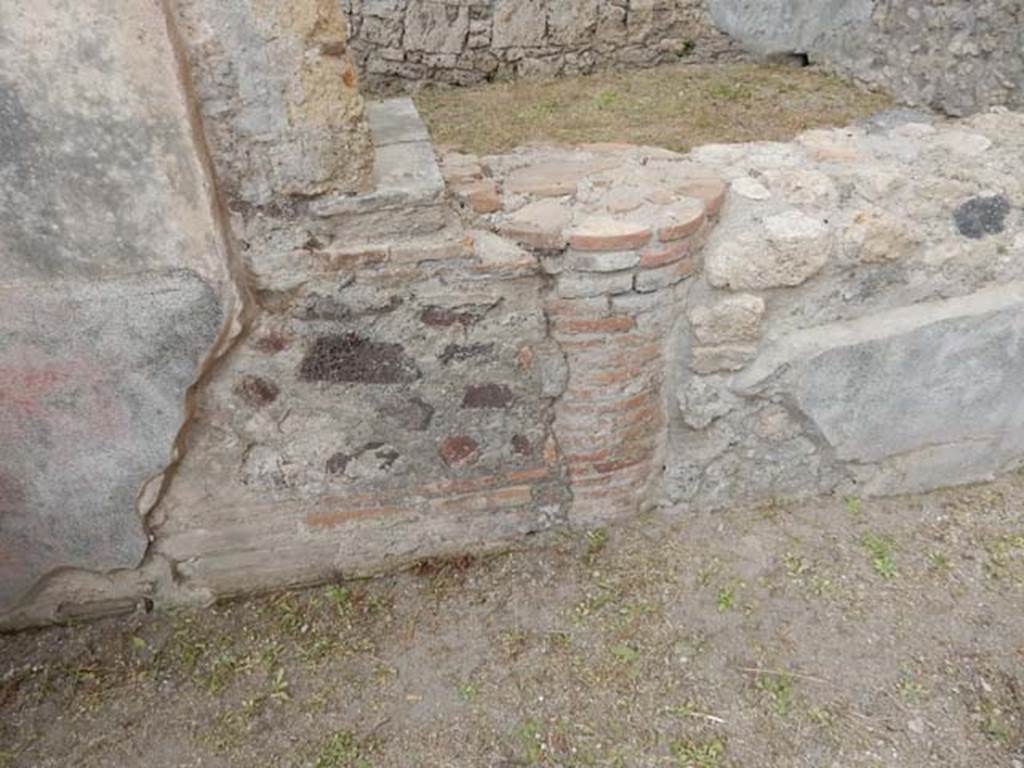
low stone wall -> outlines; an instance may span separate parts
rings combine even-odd
[[[761,53],[804,53],[813,61],[893,93],[903,103],[930,107],[952,115],[965,115],[996,105],[1024,109],[1024,5],[1018,0],[954,0],[943,2],[921,0],[708,0],[716,24],[752,50]]]
[[[351,47],[367,88],[374,90],[401,88],[422,83],[469,84],[518,76],[548,76],[584,73],[615,66],[637,67],[677,61],[704,62],[739,56],[738,47],[712,25],[703,0],[625,0],[615,3],[591,0],[341,0],[351,28]]]
[[[854,495],[899,493],[980,480],[1019,464],[1024,453],[1024,403],[1017,383],[1024,370],[1024,187],[1017,169],[1024,145],[1024,115],[992,112],[957,123],[935,123],[915,117],[879,121],[840,131],[810,131],[791,143],[702,147],[693,157],[719,170],[731,181],[730,203],[704,254],[704,269],[687,294],[687,319],[680,331],[681,356],[672,387],[675,398],[666,484],[668,500],[701,508],[834,491]]]
[[[351,46],[358,68],[370,90],[403,89],[423,83],[472,84],[494,79],[584,73],[606,67],[640,67],[679,61],[702,63],[742,58],[744,49],[756,54],[806,54],[811,61],[892,93],[904,103],[930,107],[952,115],[966,115],[994,105],[1024,108],[1024,10],[1018,0],[958,0],[951,2],[884,0],[629,0],[613,3],[595,0],[341,0],[350,24]]]
[[[143,568],[114,573],[55,573],[0,618],[7,627],[126,609],[144,599],[167,605],[370,573],[430,557],[484,550],[562,526],[591,527],[660,506],[680,512],[834,492],[853,495],[898,493],[979,480],[1020,465],[1024,452],[1024,219],[1021,174],[1024,116],[995,112],[952,125],[900,114],[850,129],[807,132],[791,143],[706,146],[689,155],[617,145],[527,149],[495,157],[447,155],[439,168],[410,101],[374,105],[368,113],[379,145],[372,193],[320,197],[283,210],[236,212],[236,236],[244,243],[256,306],[248,330],[197,393],[179,464],[147,523],[151,546]]]
[[[1024,454],[1024,405],[1017,383],[1024,367],[1024,188],[1019,175],[1024,118],[1014,113],[986,113],[963,123],[935,123],[920,114],[896,112],[851,129],[806,132],[794,142],[701,147],[685,159],[655,150],[604,147],[602,157],[619,167],[579,179],[572,150],[532,149],[505,158],[480,160],[494,178],[469,182],[453,175],[455,192],[470,210],[491,211],[490,187],[503,190],[500,209],[483,214],[487,226],[534,249],[571,311],[573,325],[601,332],[599,343],[559,338],[559,316],[551,324],[567,356],[571,385],[556,406],[555,433],[569,457],[573,499],[569,521],[589,521],[655,503],[698,510],[834,492],[853,495],[901,493],[984,479],[1019,464]],[[635,231],[624,223],[650,221],[678,173],[712,212],[716,173],[730,181],[729,196],[703,251],[699,231],[680,261],[651,272],[631,271],[681,254],[648,244],[637,254],[623,243],[616,252],[583,258],[572,245],[581,216],[612,216],[606,231],[626,238]],[[681,282],[673,291],[645,293],[637,290],[658,270]],[[592,497],[585,489],[596,461],[613,470]],[[658,401],[665,397],[665,412],[644,422],[632,413]],[[549,196],[539,203],[521,195],[524,190]],[[644,329],[663,342],[651,348]],[[667,436],[652,435],[666,419]],[[579,263],[601,273],[579,274]]]
[[[854,495],[913,491],[984,478],[1019,465],[1024,454],[1024,116],[1000,110],[955,123],[900,112],[845,129],[807,132],[790,143],[705,146],[688,155],[628,146],[532,147],[492,157],[436,155],[409,99],[372,104],[339,146],[330,141],[315,97],[307,110],[281,107],[269,133],[231,133],[240,102],[219,100],[216,68],[196,68],[196,103],[185,59],[202,47],[177,35],[176,17],[110,0],[13,15],[0,49],[0,103],[16,138],[0,157],[0,256],[9,279],[0,309],[0,430],[0,532],[0,628],[124,612],[140,606],[204,603],[233,594],[367,574],[429,558],[505,546],[553,528],[594,526],[659,506],[679,512],[833,492]],[[315,71],[306,78],[292,56],[275,70],[286,93],[297,82],[316,97],[324,68],[338,72],[337,17],[310,0],[295,49]],[[375,142],[357,194],[337,148],[357,146],[364,131]],[[270,143],[277,170],[248,189],[246,168]],[[61,110],[36,86],[40,71],[54,84],[73,73]],[[41,13],[62,45],[32,46]],[[195,4],[193,21],[229,9]],[[108,58],[120,62],[118,79],[103,75]]]

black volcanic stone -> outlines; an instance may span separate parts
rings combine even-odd
[[[1008,199],[1002,195],[993,196],[977,196],[969,199],[959,206],[954,213],[954,220],[959,231],[964,236],[971,239],[981,239],[985,236],[1003,233],[1006,218],[1009,213],[1010,207]]]

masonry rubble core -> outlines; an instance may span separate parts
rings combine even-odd
[[[154,5],[123,13],[118,0],[85,0],[70,9],[56,0],[44,8],[84,44],[47,43],[32,59],[0,40],[0,104],[18,135],[0,156],[0,216],[0,256],[10,276],[0,314],[0,429],[17,438],[0,444],[0,627],[14,627],[129,610],[144,600],[170,605],[381,571],[424,558],[493,548],[557,526],[591,527],[659,506],[677,513],[821,493],[886,494],[975,481],[1020,465],[1024,450],[1024,115],[1000,109],[952,122],[901,109],[844,129],[807,131],[792,142],[703,146],[684,156],[661,149],[612,144],[523,148],[499,156],[437,155],[409,99],[363,103],[353,82],[340,95],[324,93],[323,82],[352,71],[341,18],[327,0],[303,0],[284,16],[258,3],[182,2],[163,16]],[[273,71],[273,98],[235,91],[225,84],[269,65],[256,51],[269,40],[283,51],[303,50],[302,64]],[[82,110],[58,113],[25,73],[78,71]],[[77,144],[113,132],[135,139],[76,165]],[[36,17],[20,11],[9,26],[8,40],[32,40]],[[130,201],[112,221],[101,213],[104,200]],[[97,50],[122,57],[115,80]],[[140,165],[149,170],[143,186],[124,189]]]

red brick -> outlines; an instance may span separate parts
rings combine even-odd
[[[449,513],[486,512],[492,510],[526,505],[532,502],[530,486],[517,486],[474,493],[453,497],[433,499],[430,503],[430,511],[438,513]]]
[[[706,201],[701,196],[695,196],[693,199],[677,203],[665,211],[664,217],[657,226],[658,238],[663,242],[677,241],[696,233],[704,222],[708,208]]]
[[[696,178],[677,187],[676,191],[687,196],[699,198],[704,201],[707,217],[716,216],[724,203],[728,187],[722,179],[708,177],[706,178]]]
[[[378,506],[374,507],[351,508],[325,512],[317,512],[307,515],[306,522],[309,527],[319,529],[330,529],[351,521],[376,517],[395,516],[412,514],[416,511],[414,507],[386,506]]]
[[[557,250],[565,247],[566,239],[563,231],[572,218],[569,209],[558,200],[543,200],[525,206],[517,211],[499,226],[499,233],[530,247],[542,250]]]
[[[606,461],[612,455],[609,448],[603,448],[600,450],[588,453],[576,454],[568,454],[564,456],[566,463],[571,465],[576,464],[585,464]]]
[[[473,478],[447,479],[413,488],[408,491],[407,496],[423,495],[430,496],[448,495],[458,493],[463,493],[508,485],[517,485],[533,481],[540,481],[548,478],[550,471],[545,465],[506,473],[487,475]]]
[[[593,350],[595,354],[599,354],[601,349],[619,349],[633,345],[650,343],[653,337],[643,334],[634,333],[627,335],[606,336],[593,339],[569,339],[561,342],[561,346],[570,354],[575,354],[579,351]]]
[[[408,262],[439,261],[456,259],[471,258],[474,252],[473,240],[467,235],[463,236],[437,240],[414,240],[406,244],[394,244],[390,250],[390,261],[400,263]]]
[[[609,303],[607,297],[589,298],[572,299],[550,298],[544,301],[543,309],[546,314],[552,316],[600,317],[609,314]]]
[[[646,269],[665,266],[676,262],[688,255],[691,249],[691,241],[684,239],[670,243],[660,244],[644,251],[640,255],[640,267]]]
[[[381,264],[388,260],[390,250],[385,246],[364,246],[364,247],[343,251],[316,251],[309,255],[315,263],[314,269],[322,272],[345,271],[374,266]]]
[[[595,465],[595,470],[601,474],[608,474],[649,462],[653,455],[653,450],[649,449],[634,457],[633,456],[613,461]]]
[[[635,321],[631,316],[619,315],[604,318],[590,319],[562,319],[556,320],[555,325],[556,330],[566,333],[577,334],[611,333],[621,333],[635,328]]]
[[[643,270],[636,275],[635,288],[636,292],[647,293],[661,290],[677,283],[693,274],[693,259],[689,256],[674,264],[654,269]]]
[[[476,212],[482,214],[492,213],[501,209],[501,203],[496,184],[492,179],[479,179],[456,184],[453,191],[457,197],[468,205]]]
[[[570,233],[569,242],[572,248],[582,251],[622,251],[639,249],[651,239],[651,229],[643,224],[619,221],[614,219],[594,217],[582,222]]]

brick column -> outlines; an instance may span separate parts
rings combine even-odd
[[[666,420],[663,388],[671,331],[684,306],[675,288],[693,272],[694,260],[708,226],[705,202],[691,198],[676,204],[651,223],[634,223],[598,217],[585,218],[569,232],[569,247],[556,262],[555,293],[544,305],[553,337],[566,354],[570,374],[567,389],[555,406],[555,432],[568,467],[573,497],[571,520],[576,525],[592,525],[648,508],[656,502],[661,473]]]

